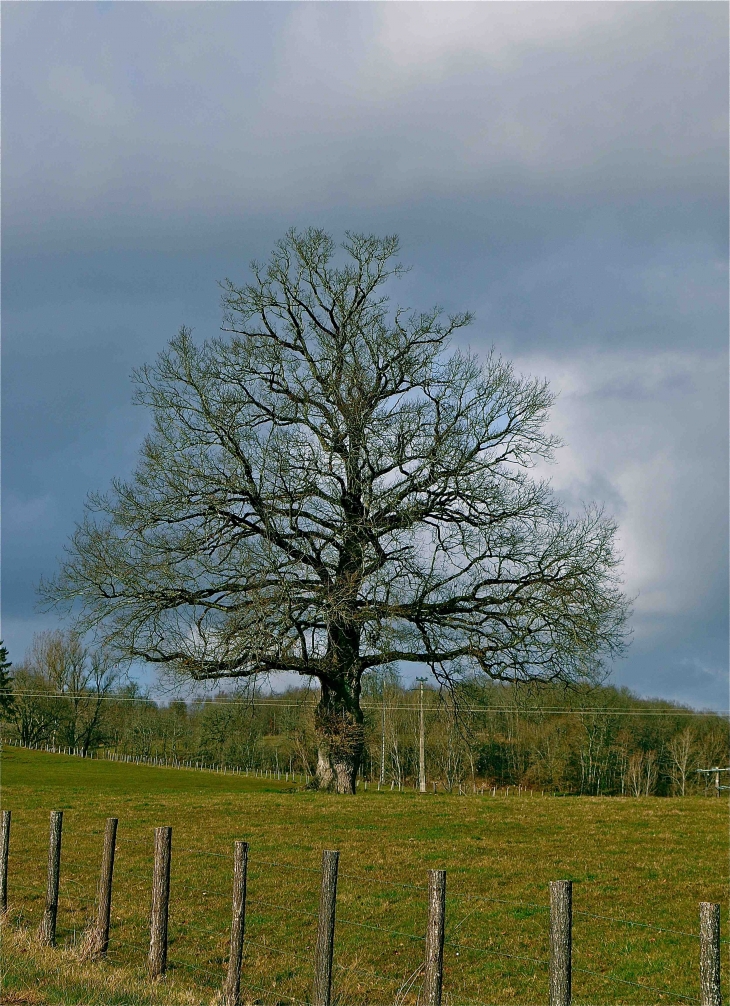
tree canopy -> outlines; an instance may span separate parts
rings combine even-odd
[[[249,284],[223,283],[223,336],[199,344],[184,327],[157,360],[136,372],[137,400],[151,410],[154,425],[131,481],[115,483],[111,494],[92,497],[57,578],[42,587],[49,601],[77,604],[79,629],[95,629],[118,656],[163,664],[200,681],[287,670],[319,681],[320,783],[351,791],[362,747],[361,679],[365,672],[397,662],[425,663],[441,682],[478,671],[497,681],[594,681],[625,645],[628,607],[618,577],[615,523],[593,504],[572,516],[548,485],[529,471],[538,460],[551,458],[558,441],[545,430],[553,395],[544,380],[521,377],[495,352],[483,357],[450,348],[451,336],[471,322],[471,315],[391,308],[387,293],[401,273],[397,238],[348,234],[340,249],[323,230],[289,231],[265,265],[254,263]]]

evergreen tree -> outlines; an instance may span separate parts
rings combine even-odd
[[[0,717],[5,718],[9,717],[13,708],[13,679],[9,672],[12,663],[7,660],[8,652],[1,639],[0,642]]]

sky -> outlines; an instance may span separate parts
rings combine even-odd
[[[130,370],[154,357],[184,323],[201,339],[217,334],[221,318],[219,280],[245,281],[251,259],[263,260],[290,226],[399,235],[410,272],[399,286],[398,301],[413,308],[472,309],[476,319],[461,341],[484,355],[493,346],[523,373],[547,377],[558,396],[550,426],[566,443],[548,474],[569,507],[599,500],[619,522],[626,589],[635,599],[630,654],[611,668],[611,681],[640,693],[718,709],[728,708],[728,49],[728,6],[718,2],[329,2],[6,2],[2,6],[2,412],[3,432],[2,633],[12,660],[20,661],[35,632],[59,626],[59,615],[38,610],[36,590],[40,578],[53,573],[87,495],[132,472],[149,417],[131,402]]]

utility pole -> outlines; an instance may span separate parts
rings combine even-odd
[[[381,743],[380,777],[379,782],[382,787],[385,781],[385,696],[385,682],[383,679],[382,688],[382,720]]]
[[[714,780],[716,796],[720,797],[721,790],[726,790],[730,789],[730,786],[724,786],[720,784],[720,772],[730,772],[730,767],[723,767],[715,766],[707,769],[696,769],[697,773],[706,777],[706,786],[710,776],[714,776]]]
[[[419,789],[420,793],[426,793],[425,745],[425,731],[424,716],[423,693],[423,684],[426,678],[418,678],[420,686],[420,703],[419,758]]]

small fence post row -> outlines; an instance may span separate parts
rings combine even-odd
[[[572,881],[550,882],[550,927],[549,1006],[571,1006],[572,916]],[[321,885],[315,958],[312,1006],[331,1006],[331,994],[339,852],[327,850],[322,853]],[[155,828],[154,859],[148,971],[151,978],[159,978],[166,973],[167,959],[172,827]],[[430,870],[428,880],[428,907],[424,967],[424,1006],[441,1006],[442,999],[446,885],[446,870]],[[240,1006],[241,969],[245,931],[248,843],[236,840],[234,847],[232,914],[229,961],[222,992],[222,1006]],[[720,904],[700,902],[700,1006],[722,1006],[720,971]],[[96,960],[106,954],[109,942],[113,874],[118,818],[108,818],[106,822],[99,886],[96,925],[90,934],[89,955]],[[50,821],[46,905],[38,933],[40,942],[48,946],[55,946],[58,903],[63,811],[52,811]],[[7,911],[7,883],[11,814],[10,810],[2,812],[0,823],[0,914]]]

